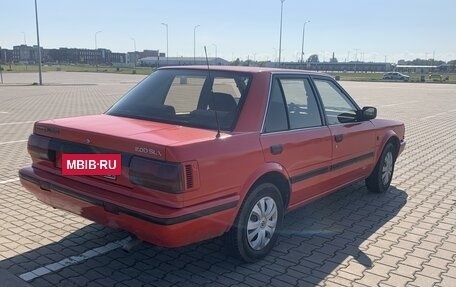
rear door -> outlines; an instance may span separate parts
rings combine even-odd
[[[292,187],[292,192],[290,200],[290,207],[319,194],[324,191],[323,183],[328,179],[328,170],[330,165],[332,148],[331,134],[329,128],[323,124],[321,111],[317,103],[315,93],[311,85],[310,78],[305,76],[275,75],[272,80],[271,91],[261,139],[264,157],[267,162],[278,163],[285,168],[288,173]]]
[[[314,78],[314,82],[319,95],[323,104],[326,121],[331,132],[332,140],[332,153],[333,157],[331,167],[331,187],[338,187],[350,182],[366,176],[370,166],[374,163],[375,137],[373,129],[373,124],[369,121],[357,121],[356,114],[359,109],[352,99],[348,95],[336,82],[328,78]]]

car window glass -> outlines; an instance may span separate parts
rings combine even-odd
[[[209,76],[206,70],[164,69],[155,72],[131,90],[107,111],[107,114],[141,119],[202,128],[229,130],[233,129],[245,98],[247,94],[251,79],[251,75],[244,73],[217,71],[212,71]]]
[[[317,79],[314,81],[317,88],[321,98],[323,102],[325,112],[327,119],[328,124],[338,124],[343,123],[352,122],[356,121],[356,108],[349,100],[345,95],[333,82],[326,80]]]
[[[212,90],[213,88],[213,92],[230,94],[231,95],[237,100],[241,97],[241,93],[234,79],[232,78],[215,78],[214,80]]]
[[[319,126],[322,125],[320,114],[315,98],[308,79],[294,79],[282,78],[280,81],[284,94],[287,105],[290,129],[295,129]]]
[[[269,99],[268,108],[266,116],[264,128],[264,132],[274,132],[286,130],[288,129],[288,122],[287,118],[285,105],[282,92],[278,80],[274,79],[273,81],[270,98]]]
[[[165,100],[165,105],[173,106],[177,114],[178,113],[188,113],[193,110],[197,109],[197,105],[201,92],[205,79],[205,77],[189,76],[179,76],[175,77],[171,85]]]

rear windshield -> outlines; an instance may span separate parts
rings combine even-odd
[[[250,74],[215,71],[210,71],[210,78],[207,70],[164,69],[153,73],[130,91],[107,111],[106,114],[117,116],[135,118],[201,128],[217,130],[216,114],[219,122],[220,129],[229,131],[233,130],[239,113],[242,107],[251,79]]]

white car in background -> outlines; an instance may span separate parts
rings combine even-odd
[[[384,80],[396,80],[409,81],[410,77],[407,75],[397,72],[388,72],[384,74],[383,77]]]

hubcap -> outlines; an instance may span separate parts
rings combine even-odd
[[[272,238],[277,224],[278,212],[276,204],[274,200],[270,197],[263,197],[255,204],[249,216],[249,219],[247,225],[247,239],[250,246],[252,248],[255,250],[260,250],[266,246]]]
[[[393,170],[393,157],[392,152],[389,151],[385,156],[384,163],[382,169],[382,181],[383,185],[387,185],[389,182],[391,178]]]

